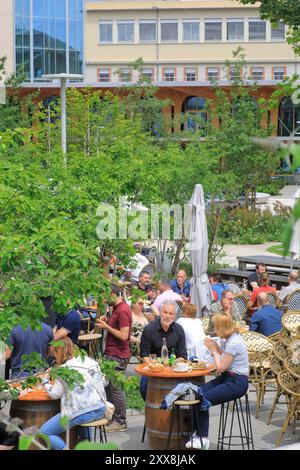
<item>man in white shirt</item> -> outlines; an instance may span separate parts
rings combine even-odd
[[[135,255],[131,258],[129,266],[126,268],[126,272],[130,275],[132,281],[136,282],[136,284],[139,280],[139,276],[141,271],[149,264],[149,260],[144,256],[140,254],[141,247],[138,243],[134,245],[134,247],[137,251]]]
[[[295,290],[300,288],[300,284],[298,282],[298,272],[296,271],[291,271],[288,276],[288,281],[289,285],[283,289],[278,293],[278,298],[283,304],[287,298],[288,294],[289,295]]]
[[[175,292],[171,289],[171,282],[170,280],[166,278],[162,278],[159,283],[159,290],[162,294],[158,295],[153,305],[155,307],[159,310],[162,303],[162,302],[171,300],[174,301],[180,301],[181,303],[182,299],[181,296]]]

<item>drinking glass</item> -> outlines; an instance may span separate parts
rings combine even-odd
[[[155,354],[150,354],[149,357],[151,362],[154,363],[155,363],[157,359],[157,355]]]

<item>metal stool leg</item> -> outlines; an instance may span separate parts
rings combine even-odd
[[[180,418],[179,413],[180,407],[178,406],[176,406],[176,413],[177,429],[177,449],[180,449],[180,442],[179,427],[180,429],[179,420]]]
[[[244,437],[243,430],[241,424],[243,418],[240,417],[240,413],[243,414],[241,399],[239,398],[240,399],[236,400],[236,408],[238,420],[239,430],[241,438],[242,449],[245,450],[244,441]],[[247,442],[247,438],[246,436],[246,440]]]
[[[168,451],[170,444],[171,436],[173,428],[174,420],[174,416],[175,412],[174,405],[173,406],[170,413],[171,413],[170,420],[169,430],[167,442],[167,446],[166,448]]]
[[[146,430],[146,425],[144,422],[143,432],[142,437],[142,441],[140,442],[144,443],[145,436]]]
[[[250,410],[248,397],[247,393],[245,396],[246,410],[247,429],[247,433],[249,437],[249,449],[251,444],[252,447],[252,450],[254,450],[254,444],[252,428]]]

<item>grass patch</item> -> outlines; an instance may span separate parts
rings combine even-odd
[[[284,256],[284,248],[282,244],[280,245],[275,245],[268,248],[267,249],[268,252],[276,254],[283,256]]]
[[[129,409],[135,409],[143,413],[145,404],[141,396],[139,389],[137,390],[131,390],[125,391],[126,403],[126,408]]]

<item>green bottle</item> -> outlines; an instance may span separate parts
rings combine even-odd
[[[171,367],[175,364],[176,358],[175,350],[173,348],[172,350],[169,361],[169,366]]]

